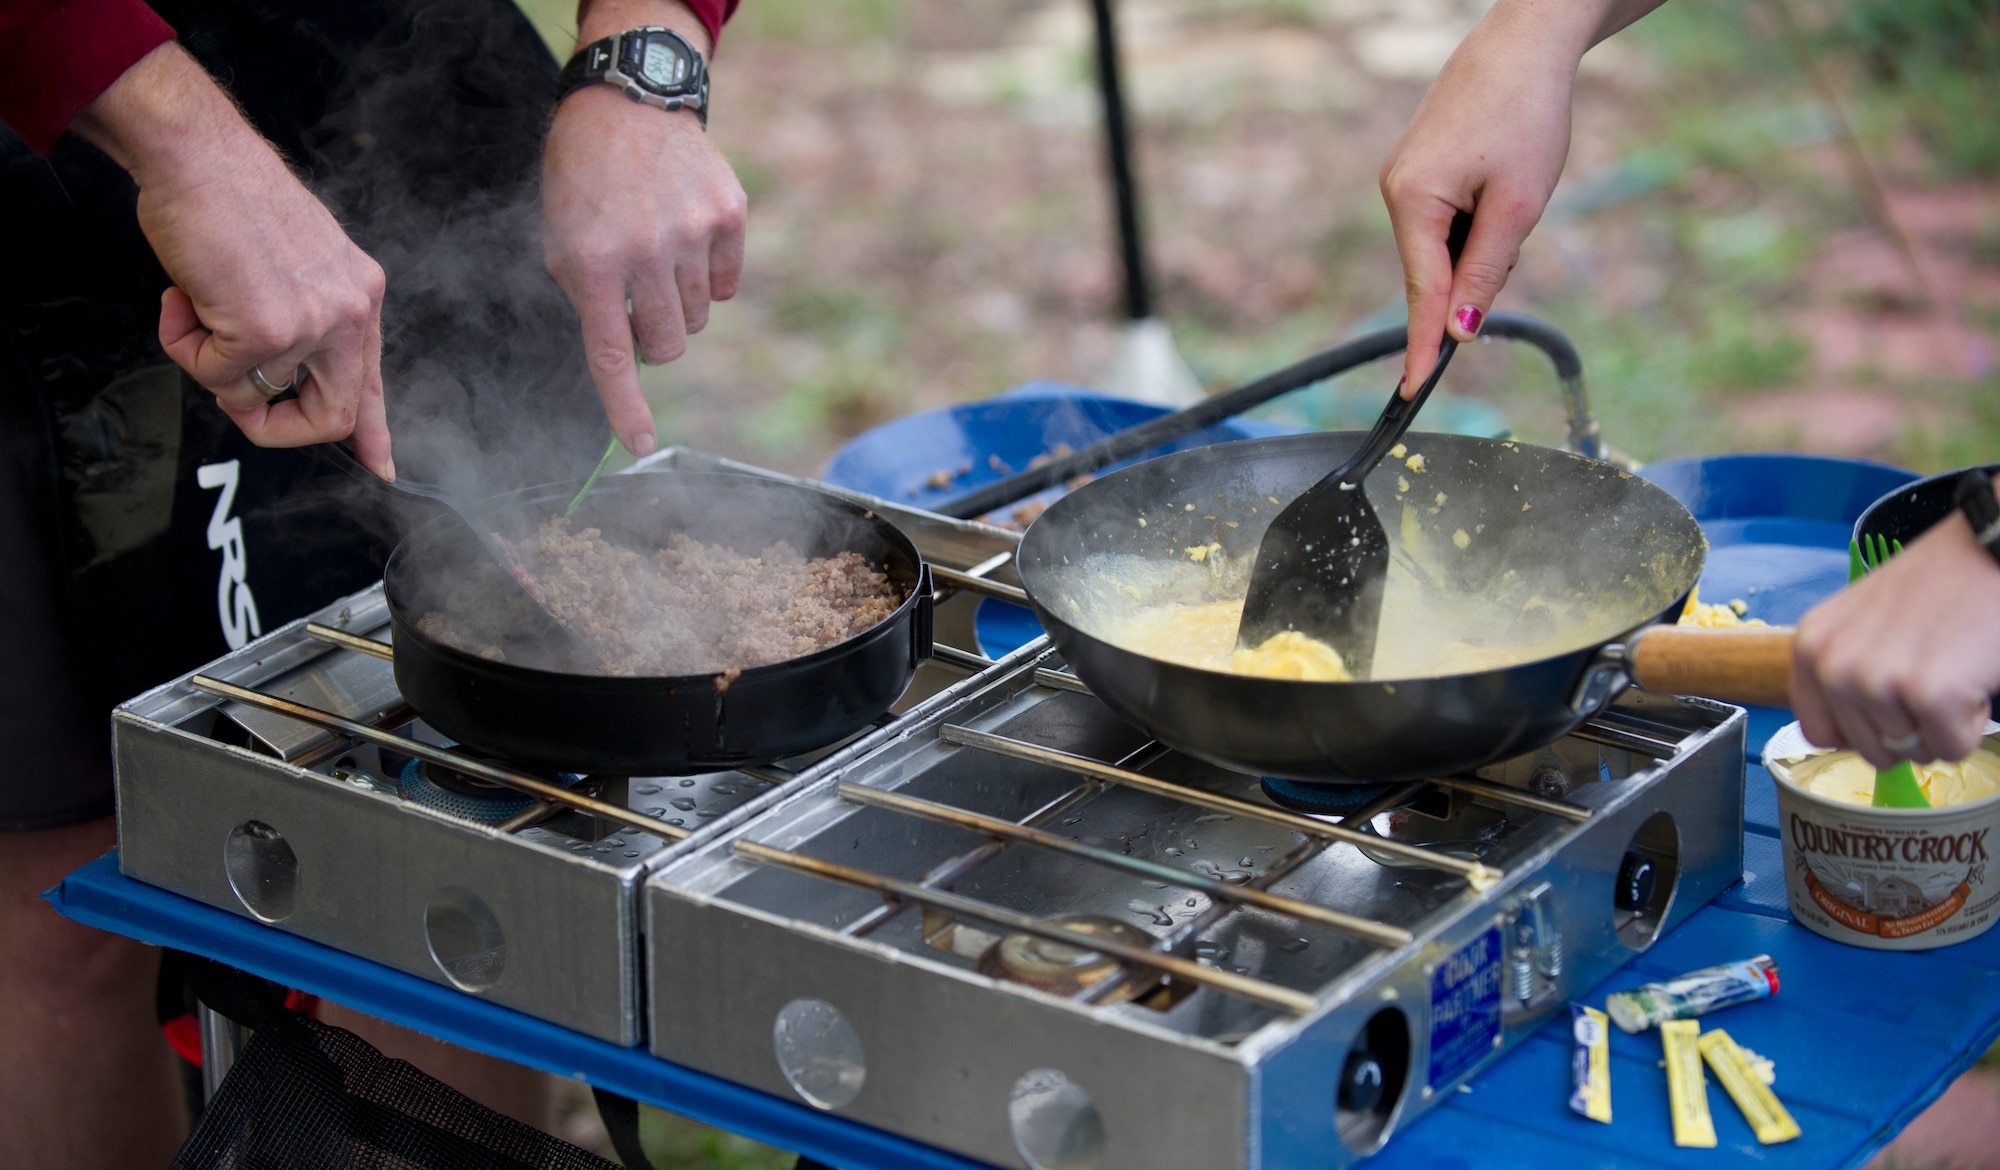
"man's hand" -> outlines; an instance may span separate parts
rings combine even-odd
[[[1919,761],[1963,759],[1978,746],[1988,715],[1990,694],[2000,691],[2000,564],[1974,542],[1963,514],[1955,513],[1877,569],[1816,607],[1799,623],[1791,684],[1792,702],[1808,740],[1822,747],[1851,747],[1879,769],[1907,758]],[[1915,745],[1900,751],[1886,745],[1914,737]]]
[[[1660,0],[1501,0],[1459,46],[1431,86],[1412,121],[1382,167],[1380,182],[1405,274],[1409,329],[1402,394],[1411,398],[1431,371],[1445,333],[1465,342],[1475,335],[1519,257],[1520,247],[1541,216],[1562,172],[1569,144],[1571,96],[1578,62],[1589,47],[1650,10]],[[1445,245],[1453,217],[1459,210],[1473,215],[1471,230],[1455,271]]]
[[[588,364],[611,424],[629,451],[643,457],[658,446],[651,413],[640,389],[636,362],[670,362],[685,352],[687,336],[706,326],[710,302],[735,296],[744,256],[745,195],[729,164],[712,144],[692,110],[668,112],[632,102],[610,86],[598,85],[581,89],[559,103],[545,150],[543,183],[546,263],[581,317]],[[579,41],[584,44],[633,27],[660,25],[675,28],[707,55],[708,34],[681,4],[652,0],[600,0],[589,7]]]
[[[139,187],[138,220],[173,284],[163,296],[159,338],[169,357],[215,395],[220,406],[252,441],[262,446],[300,446],[352,436],[357,459],[387,480],[395,478],[380,373],[383,272],[348,236],[194,60],[170,43],[143,58],[79,116],[73,128],[130,170]],[[279,386],[298,375],[298,399],[274,404],[249,379],[253,368]]]

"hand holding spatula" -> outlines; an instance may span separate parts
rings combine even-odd
[[[1253,568],[1238,635],[1238,647],[1256,649],[1281,632],[1294,631],[1335,648],[1353,679],[1368,678],[1372,665],[1389,559],[1388,535],[1367,498],[1364,481],[1408,429],[1456,351],[1457,341],[1446,335],[1433,370],[1410,399],[1403,399],[1398,388],[1356,454],[1291,502],[1275,517],[1262,539]],[[1470,229],[1471,216],[1462,212],[1454,217],[1448,238],[1450,257],[1455,265]]]

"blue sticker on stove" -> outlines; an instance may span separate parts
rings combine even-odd
[[[1451,1085],[1492,1052],[1501,1031],[1502,943],[1499,928],[1491,928],[1441,962],[1430,974],[1430,1056],[1428,1084],[1435,1089]]]

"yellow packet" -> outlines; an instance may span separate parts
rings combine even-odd
[[[1735,1101],[1760,1144],[1777,1144],[1801,1136],[1801,1129],[1770,1090],[1755,1074],[1743,1051],[1724,1030],[1716,1029],[1701,1035],[1696,1042],[1699,1050],[1729,1095]]]
[[[1668,1020],[1660,1025],[1668,1083],[1674,1142],[1679,1147],[1716,1147],[1717,1141],[1706,1097],[1706,1086],[1698,1044],[1699,1024],[1692,1020]]]
[[[1608,1017],[1602,1012],[1585,1005],[1572,1004],[1573,1052],[1573,1090],[1568,1104],[1574,1112],[1598,1122],[1610,1123],[1612,1119],[1608,1046]]]

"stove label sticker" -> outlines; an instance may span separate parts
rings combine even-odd
[[[1458,1081],[1482,1059],[1492,1054],[1501,1033],[1502,942],[1499,928],[1491,928],[1442,961],[1430,974],[1430,1057],[1428,1083],[1434,1090]]]

